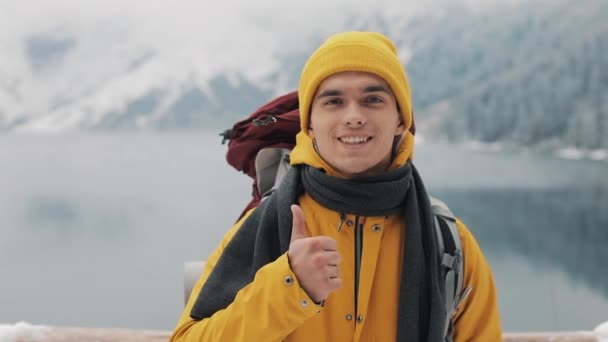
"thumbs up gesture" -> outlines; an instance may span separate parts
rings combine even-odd
[[[337,243],[335,239],[325,236],[321,236],[309,237],[307,233],[304,214],[301,208],[297,205],[292,205],[293,222],[291,240],[288,252],[288,256],[291,269],[295,274],[301,286],[306,292],[312,300],[318,303],[324,300],[334,291],[342,286],[342,281],[339,277],[339,270],[340,256],[337,250]]]

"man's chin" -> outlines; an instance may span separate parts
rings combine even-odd
[[[341,173],[349,178],[356,178],[374,174],[378,172],[376,165],[364,165],[358,164],[354,165],[341,165],[344,166],[338,169]]]

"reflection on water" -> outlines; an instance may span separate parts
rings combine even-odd
[[[604,272],[608,258],[608,185],[599,185],[595,187],[585,188],[549,189],[545,190],[491,189],[464,191],[437,191],[437,194],[447,201],[458,216],[470,226],[476,237],[487,252],[504,257],[515,255],[524,256],[526,260],[537,268],[546,268],[557,269],[566,273],[576,281],[582,281],[587,285],[608,298],[608,272]]]
[[[75,226],[77,224],[79,213],[77,207],[68,201],[63,199],[45,198],[35,198],[27,203],[26,212],[26,218],[28,225],[34,228],[45,225],[50,225],[67,228]]]
[[[0,323],[26,320],[35,323],[64,325],[172,329],[182,308],[182,263],[186,261],[206,258],[246,204],[250,191],[250,180],[228,167],[224,160],[225,149],[215,135],[179,134],[44,136],[0,136],[0,271]],[[527,156],[488,154],[458,150],[443,146],[424,146],[418,149],[417,164],[432,194],[444,200],[475,234],[491,264],[497,283],[504,327],[508,331],[589,329],[608,318],[608,273],[605,264],[608,259],[608,199],[608,165]]]
[[[128,228],[133,225],[132,219],[146,212],[137,202],[121,203],[111,199],[92,199],[81,196],[42,195],[38,194],[27,199],[24,204],[23,223],[23,228],[40,234],[51,234],[68,238],[72,238],[80,235],[91,234],[99,238],[110,238],[123,236],[128,233]]]
[[[502,315],[506,327],[519,330],[536,330],[581,329],[592,327],[608,317],[608,272],[605,272],[608,254],[608,186],[603,184],[595,187],[527,190],[523,189],[443,190],[435,193],[447,201],[460,218],[471,228],[489,260],[498,283]]]

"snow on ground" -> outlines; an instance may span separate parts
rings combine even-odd
[[[608,321],[605,322],[597,326],[594,331],[596,335],[598,338],[598,342],[608,342]]]
[[[0,324],[0,342],[14,342],[17,340],[17,336],[23,337],[26,336],[32,336],[33,338],[37,335],[42,333],[49,328],[45,326],[33,325],[29,323],[25,322],[19,322],[13,325],[9,324]]]
[[[25,322],[19,322],[13,325],[9,324],[0,324],[0,342],[16,342],[18,336],[22,338],[25,336],[30,336],[37,339],[37,335],[44,333],[50,327],[39,325],[35,325]],[[608,342],[608,320],[595,328],[593,332],[598,339],[598,342]]]

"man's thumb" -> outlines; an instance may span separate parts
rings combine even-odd
[[[304,214],[302,210],[299,206],[294,204],[291,207],[293,218],[291,241],[292,242],[296,240],[308,237],[308,235],[306,231],[306,227]]]

